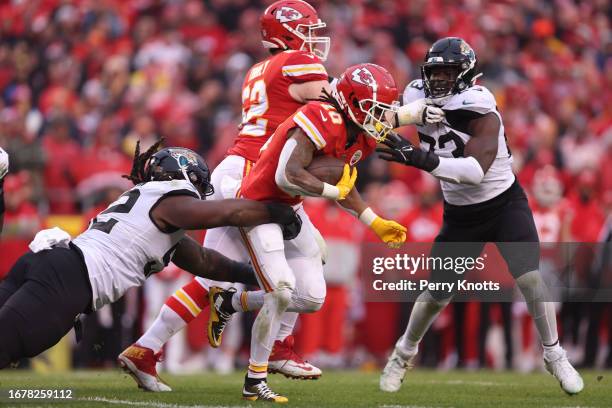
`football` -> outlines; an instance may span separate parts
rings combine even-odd
[[[322,181],[333,185],[337,184],[341,177],[345,163],[342,161],[336,158],[328,156],[316,156],[306,170]]]

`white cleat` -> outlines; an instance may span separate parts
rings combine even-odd
[[[584,382],[580,375],[574,368],[568,360],[565,350],[560,346],[555,348],[552,350],[544,350],[544,356],[545,366],[548,372],[554,376],[559,382],[561,387],[567,394],[571,395],[578,394],[584,387]]]
[[[399,391],[407,371],[414,367],[414,360],[417,354],[409,355],[404,355],[396,348],[395,348],[382,372],[379,385],[381,390],[387,392],[395,392]]]

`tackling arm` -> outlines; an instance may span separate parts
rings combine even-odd
[[[258,285],[254,272],[250,266],[239,262],[234,261],[211,249],[205,248],[190,237],[186,236],[178,243],[172,260],[177,266],[194,275],[218,281],[245,283],[243,284]]]
[[[176,228],[188,230],[205,229],[227,226],[247,227],[267,223],[276,223],[286,227],[301,223],[298,217],[290,206],[277,203],[267,203],[243,199],[214,200],[210,201],[200,200],[190,196],[183,195],[181,196],[170,196],[162,200],[151,212],[151,216],[159,227],[165,230]]]
[[[471,120],[468,126],[468,131],[472,138],[466,145],[464,151],[465,157],[451,158],[439,157],[431,151],[424,151],[416,147],[406,140],[395,134],[390,135],[388,139],[383,142],[388,148],[381,148],[377,149],[382,159],[416,167],[429,172],[437,178],[454,183],[475,185],[479,184],[495,159],[498,148],[498,136],[500,124],[499,119],[495,113],[490,112],[481,117]]]

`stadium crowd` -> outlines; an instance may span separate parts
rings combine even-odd
[[[168,145],[181,145],[201,152],[213,169],[231,145],[241,118],[241,89],[244,75],[253,63],[267,57],[261,44],[258,19],[266,2],[242,0],[74,0],[10,1],[0,3],[0,145],[11,154],[11,172],[5,184],[7,210],[0,250],[0,279],[23,252],[36,231],[44,226],[60,224],[75,234],[86,227],[88,219],[130,185],[121,175],[128,173],[136,140],[148,146],[162,136]],[[312,1],[327,26],[332,44],[326,68],[333,77],[352,64],[369,61],[390,69],[400,89],[420,75],[419,65],[428,47],[435,39],[450,35],[463,37],[477,52],[483,83],[496,95],[519,178],[530,194],[542,242],[594,242],[610,239],[612,198],[612,37],[608,0],[505,1],[387,0],[376,1],[352,0],[348,1]],[[315,223],[329,241],[331,258],[326,270],[329,287],[327,301],[320,313],[302,317],[297,338],[298,349],[321,364],[334,367],[382,362],[407,321],[407,304],[362,302],[358,278],[360,246],[371,238],[349,216],[330,203],[319,201],[308,202]],[[430,365],[511,365],[527,370],[533,368],[525,357],[535,345],[519,306],[467,303],[448,310],[431,333]],[[359,187],[382,215],[401,219],[409,229],[409,241],[429,242],[434,238],[441,222],[441,196],[437,181],[414,169],[370,158],[360,169]],[[89,335],[79,347],[76,362],[84,366],[110,361],[142,328],[144,308],[154,316],[165,296],[184,283],[178,270],[169,270],[139,293],[91,319]],[[588,365],[596,364],[599,343],[609,350],[606,365],[612,366],[612,331],[610,306],[569,304],[560,309],[564,338],[575,359]],[[504,326],[505,355],[495,360],[496,348],[485,347],[489,325],[498,327]],[[195,322],[186,343],[191,350],[201,350],[205,336],[202,322]],[[166,293],[147,300],[147,293],[161,293],[150,285],[167,286]],[[511,353],[510,332],[521,333]],[[415,130],[407,127],[401,133],[415,139]],[[101,335],[106,337],[106,347],[95,347]]]

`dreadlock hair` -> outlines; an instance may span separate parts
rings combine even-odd
[[[355,124],[351,118],[346,114],[335,97],[326,89],[322,88],[322,96],[316,99],[309,99],[315,101],[324,102],[330,104],[334,107],[337,112],[341,114],[347,127],[347,147],[350,147],[356,140],[358,135],[362,130],[359,126]]]
[[[132,181],[134,185],[140,184],[146,182],[146,165],[149,160],[158,150],[164,141],[163,137],[154,144],[145,152],[141,154],[140,151],[140,141],[137,141],[134,156],[133,163],[131,171],[129,175],[123,175],[122,177]]]

